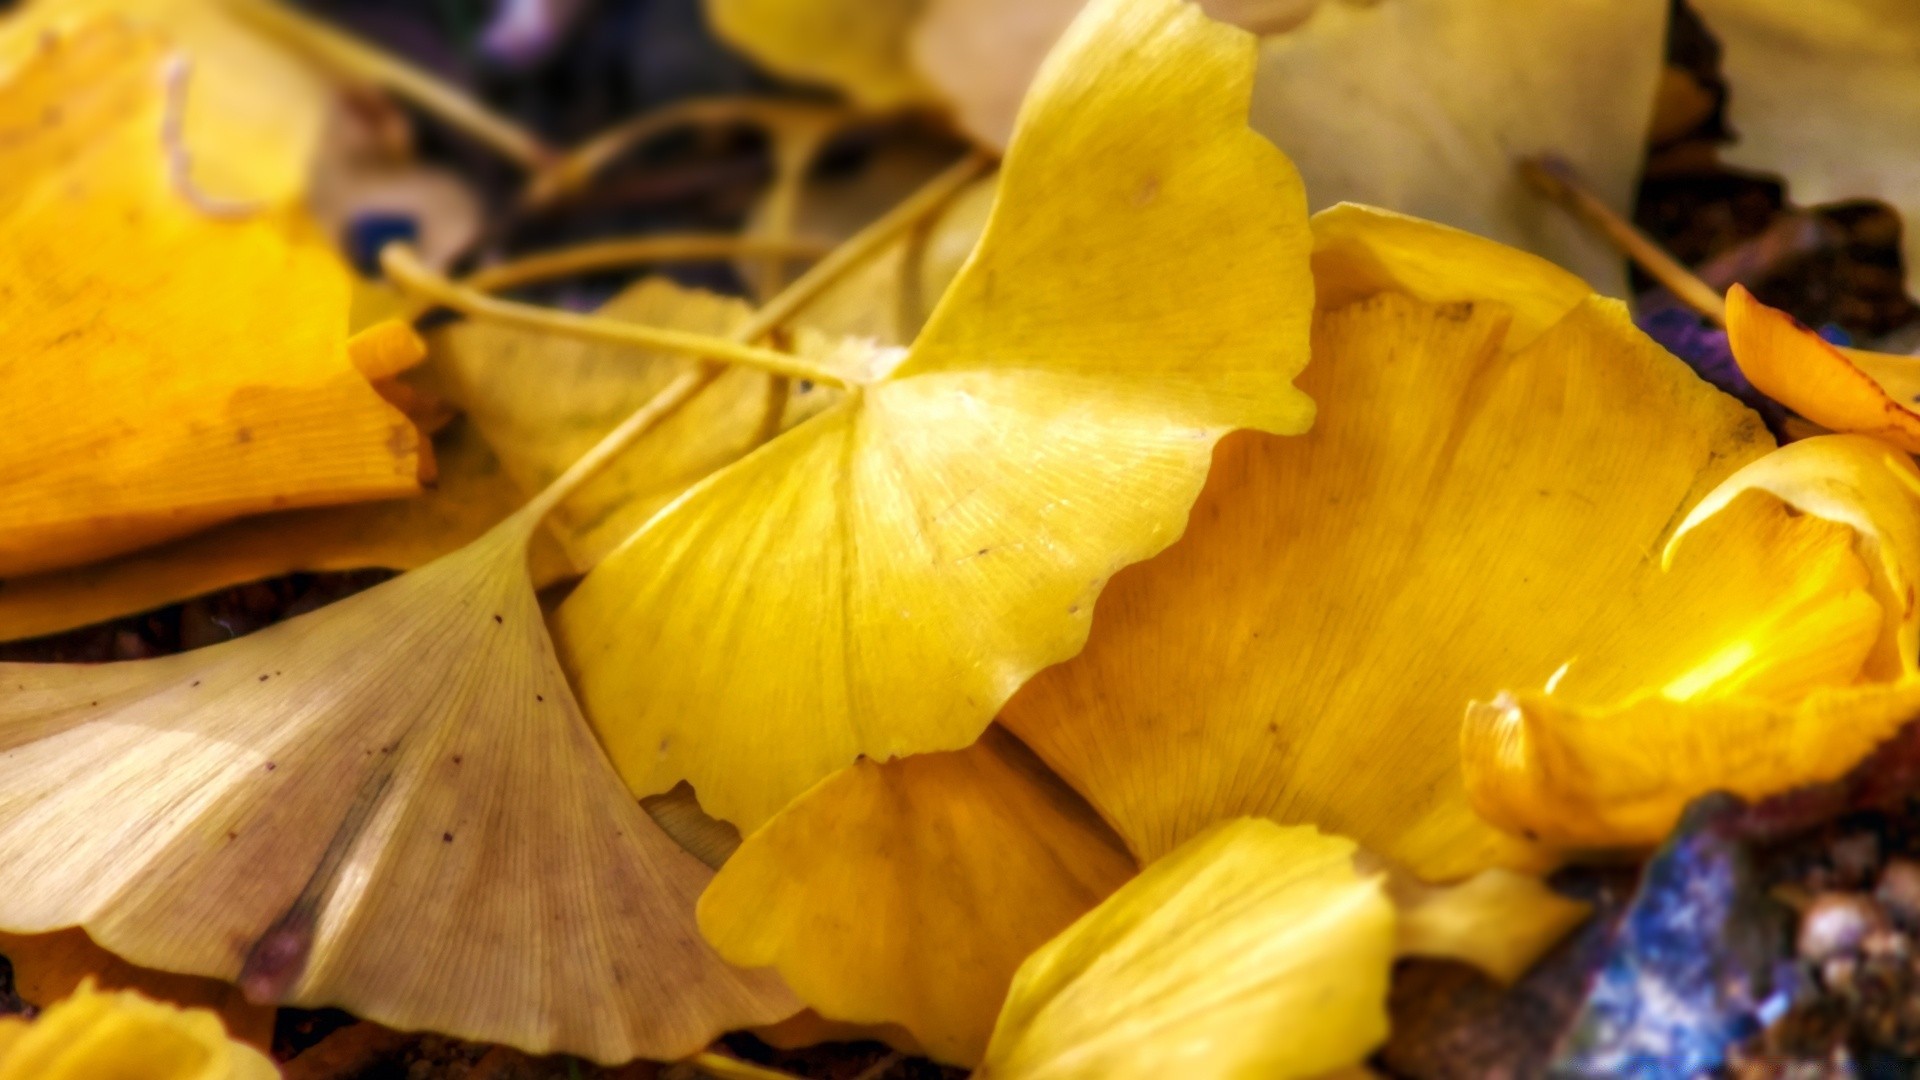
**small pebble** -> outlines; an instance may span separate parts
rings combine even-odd
[[[1870,898],[1861,894],[1832,892],[1818,895],[1802,917],[1798,934],[1797,949],[1802,958],[1817,963],[1856,953],[1869,934],[1886,928],[1886,915]]]
[[[1920,861],[1905,857],[1897,857],[1890,860],[1882,871],[1874,895],[1894,918],[1909,925],[1920,925]]]

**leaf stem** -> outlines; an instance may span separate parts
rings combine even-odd
[[[747,236],[725,233],[662,234],[593,242],[552,249],[486,267],[463,278],[459,284],[478,291],[492,293],[559,277],[651,263],[727,260],[742,257],[817,259],[830,248],[819,240],[781,236]]]
[[[523,205],[532,210],[547,207],[584,189],[602,170],[634,148],[677,128],[742,124],[756,126],[776,136],[785,131],[804,128],[817,132],[821,140],[847,123],[854,115],[843,108],[761,97],[733,96],[684,100],[647,112],[608,129],[556,158],[533,180],[523,198]]]
[[[288,46],[343,75],[385,89],[468,134],[530,171],[540,172],[558,156],[542,140],[433,75],[272,0],[221,0],[227,9]]]
[[[1658,243],[1612,209],[1586,186],[1575,169],[1565,160],[1548,155],[1521,160],[1518,167],[1524,181],[1559,204],[1617,248],[1686,305],[1724,328],[1726,321],[1723,295],[1660,247]]]
[[[684,354],[812,380],[827,385],[845,387],[846,381],[838,371],[791,354],[742,343],[746,338],[716,336],[626,322],[602,316],[574,313],[497,298],[445,278],[425,266],[408,246],[397,243],[388,245],[381,253],[381,265],[387,277],[405,290],[472,317],[583,339]]]
[[[723,1080],[799,1080],[791,1074],[761,1066],[735,1058],[714,1053],[709,1051],[697,1054],[685,1060],[696,1070],[705,1075]]]

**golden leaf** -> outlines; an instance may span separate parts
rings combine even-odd
[[[530,505],[465,549],[334,605],[231,642],[164,658],[109,665],[1,665],[0,877],[35,885],[0,894],[0,928],[32,934],[75,925],[134,964],[239,982],[253,1000],[340,1006],[377,1023],[608,1061],[686,1056],[726,1029],[785,1018],[798,1006],[771,976],[730,970],[698,938],[692,907],[710,872],[663,834],[619,783],[581,717],[549,644],[525,565],[527,545],[550,497]]]
[[[196,187],[217,201],[292,205],[305,193],[313,164],[335,96],[327,80],[298,57],[263,36],[235,16],[227,0],[31,0],[0,21],[0,74],[28,62],[44,35],[64,33],[104,18],[164,36],[170,52],[182,62],[188,83],[180,117],[179,144]]]
[[[1353,870],[1354,845],[1344,840],[1256,818],[1222,823],[1167,855],[1035,953],[1020,967],[976,1080],[1096,1080],[1314,1077],[1359,1062],[1387,1034],[1386,992],[1393,951],[1394,913],[1378,882]]]
[[[1079,649],[1099,590],[1114,571],[1169,544],[1204,477],[1214,441],[1235,427],[1295,432],[1309,424],[1312,404],[1288,384],[1303,362],[1308,288],[1302,196],[1286,160],[1244,126],[1254,43],[1177,0],[1100,1],[1068,37],[1036,93],[1001,174],[999,197],[982,242],[900,365],[813,419],[691,489],[594,570],[556,613],[556,637],[604,744],[630,786],[644,795],[689,779],[709,811],[750,830],[818,779],[864,754],[877,759],[968,745],[1025,677]]]
[[[474,540],[518,508],[528,493],[508,475],[470,423],[460,420],[436,438],[437,483],[419,497],[251,516],[115,559],[8,580],[0,588],[0,641],[34,637],[153,609],[235,585],[296,572],[320,572],[375,568],[406,570],[421,566]],[[567,557],[543,535],[534,542],[533,579],[541,587],[574,572]]]
[[[1635,600],[1662,576],[1654,556],[1688,505],[1771,444],[1759,420],[1637,332],[1619,305],[1590,295],[1549,328],[1517,346],[1502,293],[1476,303],[1425,303],[1396,290],[1319,314],[1303,388],[1323,407],[1314,431],[1299,440],[1244,433],[1225,440],[1184,538],[1161,556],[1114,579],[1083,654],[1033,679],[1003,710],[1002,720],[1112,822],[1138,856],[1150,859],[1223,817],[1258,813],[1339,832],[1430,880],[1458,878],[1492,866],[1527,867],[1540,858],[1475,817],[1460,782],[1458,741],[1463,708],[1500,687],[1542,686],[1563,663],[1635,679],[1687,637],[1731,629],[1720,615],[1647,633],[1648,612]],[[1735,612],[1790,598],[1796,570],[1766,562],[1771,582],[1719,580]],[[1487,275],[1488,288],[1519,287],[1523,277]]]
[[[280,1073],[262,1052],[228,1038],[217,1015],[202,1009],[181,1009],[151,1000],[131,990],[102,992],[85,983],[70,997],[50,1007],[31,1023],[16,1017],[0,1017],[0,1080],[276,1080]]]
[[[247,513],[406,495],[417,491],[421,439],[406,417],[382,400],[350,361],[346,345],[348,276],[331,251],[293,220],[274,215],[218,220],[181,195],[181,179],[163,151],[164,51],[156,39],[109,21],[45,43],[0,93],[0,173],[10,178],[0,198],[0,323],[8,327],[9,356],[0,366],[0,424],[10,435],[0,459],[0,576],[42,571],[120,553]]]
[[[1134,861],[1089,808],[1004,731],[993,728],[965,750],[909,757],[883,765],[864,760],[821,782],[748,838],[704,893],[699,906],[700,927],[722,956],[744,967],[772,966],[815,1009],[832,1019],[901,1025],[931,1056],[968,1065],[979,1061],[1013,972],[1027,955],[1104,898],[1134,873]]]
[[[1721,69],[1735,91],[1728,100],[1727,122],[1738,137],[1721,152],[1731,164],[1785,176],[1794,202],[1803,205],[1858,198],[1876,198],[1891,204],[1906,221],[1903,250],[1910,289],[1920,276],[1920,148],[1912,134],[1920,129],[1920,8],[1903,0],[1833,0],[1815,5],[1788,0],[1702,0],[1694,7],[1722,49]]]
[[[1506,984],[1518,979],[1546,951],[1589,915],[1589,905],[1560,896],[1534,876],[1493,868],[1450,886],[1431,886],[1400,877],[1392,878],[1389,887],[1397,908],[1397,951],[1399,955],[1452,959],[1469,963]]]
[[[1905,455],[1864,436],[1824,436],[1787,445],[1733,475],[1686,518],[1667,549],[1667,580],[1658,587],[1662,622],[1693,618],[1726,623],[1717,647],[1673,649],[1657,624],[1646,629],[1643,647],[1687,668],[1658,674],[1629,689],[1606,677],[1593,687],[1580,685],[1581,660],[1552,692],[1511,692],[1470,708],[1461,741],[1466,781],[1476,808],[1495,824],[1563,845],[1611,846],[1653,843],[1668,831],[1689,799],[1716,789],[1754,798],[1837,777],[1920,711],[1920,669],[1916,669],[1914,575],[1920,568],[1920,473]],[[1782,600],[1758,608],[1731,592],[1767,579]],[[1771,552],[1762,562],[1747,563],[1755,549]]]
[[[780,75],[804,81],[829,84],[865,108],[881,110],[925,102],[928,94],[907,60],[906,40],[926,0],[861,0],[857,3],[784,0],[705,0],[706,17],[717,36],[744,51]]]

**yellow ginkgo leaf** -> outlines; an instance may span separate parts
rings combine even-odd
[[[1729,345],[1740,368],[1756,389],[1830,431],[1871,434],[1913,454],[1920,450],[1920,358],[1894,356],[1833,346],[1785,313],[1760,303],[1747,289],[1737,283],[1728,290],[1726,318]]]
[[[32,886],[0,891],[0,928],[29,934],[78,925],[103,946],[139,965],[236,981],[254,1001],[340,1006],[377,1023],[613,1062],[686,1056],[729,1028],[783,1019],[799,1006],[770,975],[731,970],[698,938],[693,905],[711,872],[667,838],[620,784],[580,714],[550,646],[525,565],[528,542],[556,490],[454,554],[321,610],[217,646],[157,659],[105,665],[0,664],[0,877]]]
[[[1751,582],[1767,568],[1740,565],[1743,538],[1771,530],[1783,552],[1800,547],[1791,564],[1803,595],[1757,618],[1690,669],[1629,695],[1596,694],[1578,684],[1579,660],[1551,691],[1509,692],[1469,709],[1461,740],[1465,779],[1476,809],[1501,827],[1570,847],[1652,844],[1668,831],[1691,798],[1717,789],[1755,798],[1839,776],[1920,711],[1920,671],[1913,653],[1915,538],[1920,536],[1920,473],[1903,453],[1864,436],[1825,436],[1785,446],[1733,475],[1683,522],[1667,551],[1669,604],[1683,609],[1683,590],[1722,591],[1715,578]]]
[[[1506,346],[1516,349],[1534,340],[1588,298],[1593,290],[1580,278],[1542,258],[1466,231],[1374,207],[1344,203],[1316,213],[1312,219],[1314,242],[1313,267],[1317,306],[1330,310],[1392,290],[1435,304],[1493,299],[1511,312]]]
[[[237,987],[216,980],[155,971],[134,966],[94,944],[83,931],[72,929],[47,934],[21,935],[0,933],[0,953],[11,965],[14,991],[25,1001],[44,1009],[77,992],[88,979],[104,990],[134,990],[146,996],[178,1006],[209,1009],[217,1015],[234,1038],[265,1051],[271,1047],[276,1008],[248,1003]]]
[[[433,362],[447,389],[498,453],[508,473],[530,494],[547,485],[628,415],[693,366],[694,361],[614,345],[563,338],[481,320],[451,326],[436,334]],[[598,478],[560,505],[549,524],[580,570],[589,569],[692,484],[754,449],[760,440],[771,376],[736,367],[626,452]],[[600,315],[656,326],[711,333],[731,332],[750,312],[742,301],[676,285],[663,278],[646,278],[601,307]],[[783,428],[821,411],[839,396],[829,388],[808,386],[789,394],[778,419]]]
[[[47,42],[0,89],[0,234],[0,324],[8,328],[8,353],[0,363],[0,425],[9,435],[0,456],[0,576],[32,573],[123,552],[248,513],[416,493],[423,441],[405,416],[380,398],[350,360],[347,348],[348,275],[336,256],[296,220],[274,214],[229,221],[211,216],[181,192],[178,155],[168,156],[161,138],[169,103],[162,42],[118,23],[105,22]]]
[[[1536,252],[1579,274],[1605,293],[1621,295],[1626,287],[1621,257],[1571,218],[1524,187],[1514,169],[1519,158],[1550,151],[1570,161],[1610,205],[1625,212],[1633,201],[1659,76],[1669,5],[1661,0],[1577,0],[1517,5],[1505,0],[1380,0],[1374,3],[1326,2],[1299,28],[1265,39],[1252,123],[1296,160],[1315,208],[1350,200],[1419,215]]]
[[[1730,86],[1727,121],[1737,138],[1722,153],[1730,163],[1786,176],[1791,197],[1801,205],[1870,197],[1890,203],[1905,218],[1904,251],[1909,284],[1920,281],[1920,145],[1912,134],[1920,129],[1920,7],[1903,0],[1832,0],[1814,5],[1792,0],[1701,0],[1693,6],[1721,46],[1721,68]]]
[[[1397,937],[1399,955],[1451,959],[1465,962],[1506,983],[1516,980],[1547,950],[1588,917],[1589,905],[1560,896],[1535,876],[1494,868],[1449,886],[1430,886],[1397,877],[1389,885],[1398,912]]]
[[[0,588],[0,641],[39,636],[149,610],[239,584],[296,572],[319,572],[377,568],[405,570],[421,566],[472,541],[517,509],[529,492],[509,476],[469,422],[459,421],[436,437],[437,481],[417,498],[255,515],[111,560],[7,580]],[[542,535],[533,548],[533,580],[541,587],[572,573],[571,561]]]
[[[220,203],[292,204],[303,195],[335,95],[325,78],[303,61],[238,19],[227,0],[31,0],[0,20],[0,74],[27,62],[44,35],[64,33],[104,16],[165,35],[170,57],[179,67],[177,149],[196,189]]]
[[[823,0],[705,0],[706,17],[717,35],[782,76],[834,86],[862,107],[878,110],[925,103],[929,94],[909,63],[906,42],[926,0]]]
[[[95,990],[89,982],[30,1022],[14,1017],[0,1017],[0,1080],[277,1080],[280,1074],[269,1058],[259,1051],[229,1038],[216,1014],[202,1009],[180,1009],[127,990],[112,992]]]
[[[1019,969],[976,1080],[1119,1080],[1173,1077],[1281,1080],[1315,1077],[1358,1062],[1387,1035],[1386,992],[1394,945],[1394,911],[1377,878],[1362,877],[1353,870],[1354,844],[1307,829],[1243,818],[1222,824],[1165,856],[1030,957]]]
[[[969,745],[1024,678],[1080,648],[1099,592],[1111,574],[1171,543],[1204,478],[1214,442],[1235,427],[1297,433],[1310,423],[1312,404],[1288,382],[1303,364],[1310,284],[1303,198],[1288,162],[1243,122],[1254,62],[1252,38],[1177,0],[1100,0],[1080,19],[1042,76],[1001,174],[998,198],[981,244],[898,367],[688,492],[597,567],[556,613],[556,634],[589,714],[623,777],[643,795],[689,779],[710,812],[750,830],[814,782],[864,754],[875,759]]]
[[[1303,387],[1322,407],[1314,431],[1298,440],[1243,433],[1224,442],[1185,537],[1165,554],[1114,579],[1083,654],[1034,678],[1006,707],[1001,719],[1103,813],[1142,858],[1151,858],[1222,817],[1258,813],[1339,832],[1430,880],[1458,878],[1494,865],[1527,866],[1539,857],[1476,819],[1460,783],[1458,743],[1463,708],[1501,687],[1542,686],[1569,660],[1576,674],[1610,673],[1629,689],[1658,676],[1658,665],[1714,651],[1828,571],[1861,573],[1840,536],[1818,552],[1836,562],[1798,565],[1794,531],[1733,536],[1725,558],[1762,575],[1701,582],[1688,611],[1649,610],[1662,574],[1656,553],[1689,505],[1772,443],[1758,419],[1636,331],[1619,304],[1589,296],[1550,328],[1515,348],[1508,308],[1497,301],[1424,303],[1396,290],[1319,314]],[[1870,601],[1857,615],[1878,630],[1879,614]]]
[[[900,1024],[935,1058],[969,1065],[979,1061],[1013,972],[1027,955],[1119,887],[1136,869],[1130,855],[1090,809],[1005,731],[993,728],[965,750],[909,757],[886,765],[860,761],[811,789],[750,837],[720,871],[699,903],[700,927],[722,956],[743,967],[773,966],[804,1001],[834,1020]]]

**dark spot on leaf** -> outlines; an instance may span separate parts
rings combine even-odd
[[[499,613],[492,616],[493,620],[496,624],[503,624],[503,617]]]
[[[450,832],[444,832],[442,837],[444,843],[451,843],[453,839],[453,834]]]
[[[451,759],[452,763],[456,765],[462,764],[464,758],[460,755],[453,755]]]
[[[267,681],[270,677],[270,675],[264,673],[258,677],[258,681],[263,682]]]
[[[540,694],[536,694],[536,702],[544,702],[544,696]]]
[[[270,772],[277,769],[277,762],[269,761],[264,764],[264,769]]]
[[[250,428],[242,426],[236,429],[234,438],[237,444],[246,444],[251,442],[253,438],[253,434]]]

